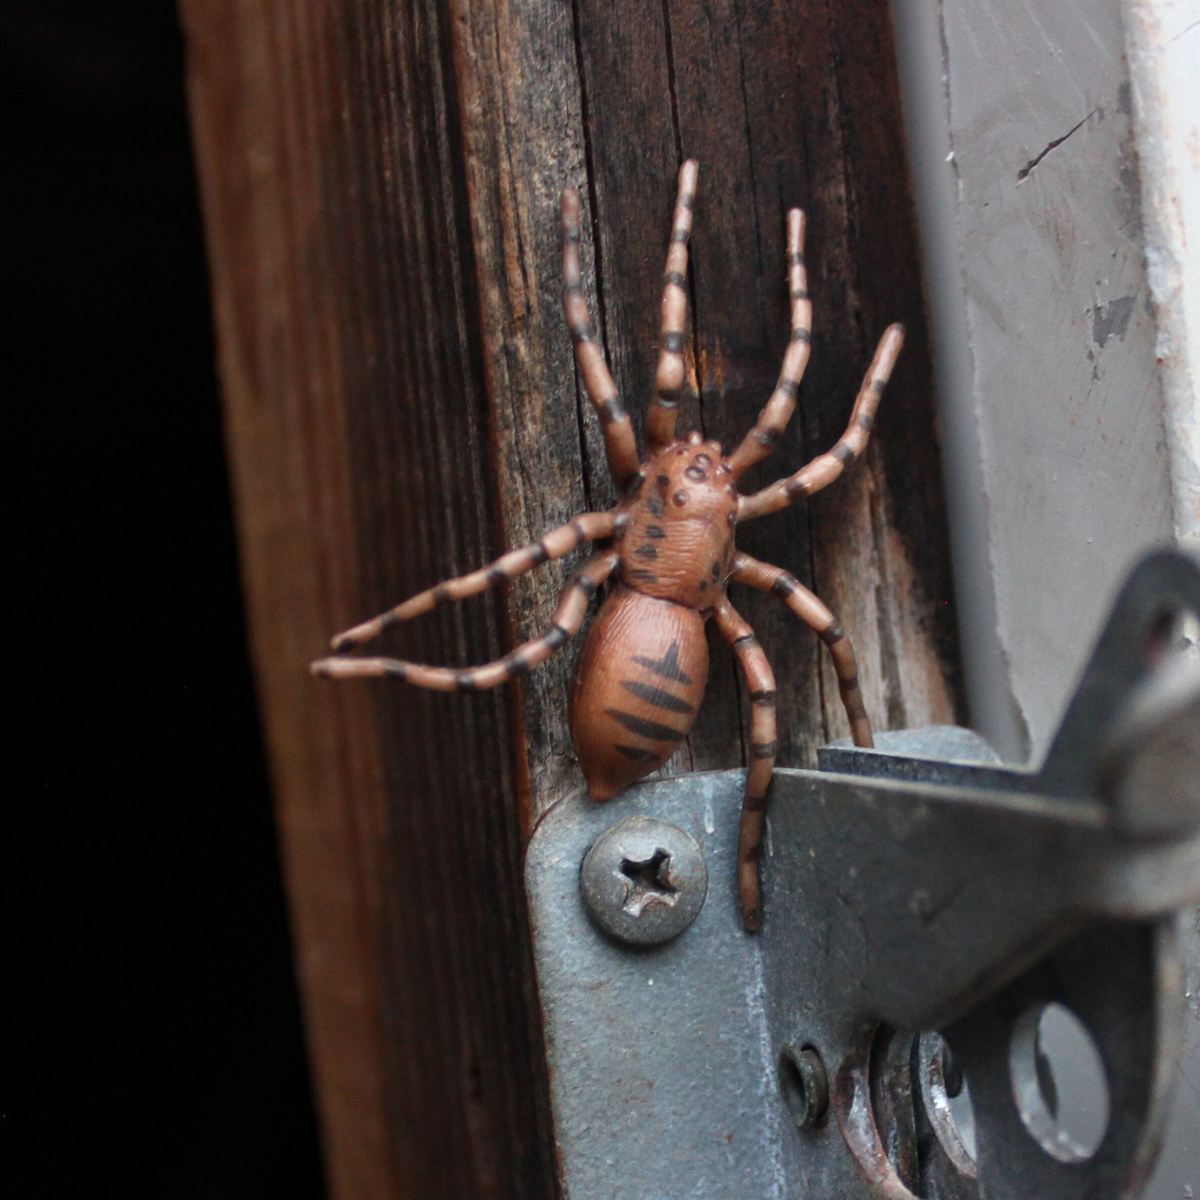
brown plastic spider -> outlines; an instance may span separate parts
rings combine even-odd
[[[683,352],[688,244],[698,169],[694,159],[682,164],[665,275],[656,391],[647,414],[647,457],[640,461],[631,424],[594,336],[582,291],[579,260],[580,201],[571,187],[562,194],[564,304],[578,366],[603,427],[608,467],[623,499],[609,512],[583,514],[529,546],[508,553],[486,568],[440,584],[333,639],[334,656],[313,663],[313,673],[334,677],[392,676],[426,688],[467,691],[496,686],[541,664],[579,631],[595,591],[607,580],[613,583],[580,656],[569,706],[572,734],[591,798],[603,801],[662,764],[688,734],[704,694],[708,668],[704,623],[712,617],[742,665],[752,705],[750,752],[738,852],[738,887],[743,923],[751,932],[761,925],[758,857],[769,785],[776,754],[775,681],[770,665],[747,622],[733,609],[725,590],[732,580],[775,594],[829,646],[856,745],[873,745],[850,641],[827,606],[785,570],[760,562],[734,549],[736,524],[783,508],[833,482],[865,448],[879,401],[903,342],[903,328],[894,324],[882,335],[845,431],[834,447],[792,475],[748,496],[736,490],[739,476],[771,453],[795,408],[798,387],[809,357],[812,310],[803,258],[804,214],[795,208],[787,216],[787,255],[791,308],[791,338],[776,387],[752,429],[732,454],[694,432],[684,441],[675,436],[676,410],[687,380]],[[393,624],[475,594],[599,539],[612,539],[567,584],[550,630],[493,663],[470,669],[435,667],[386,658],[342,657]]]

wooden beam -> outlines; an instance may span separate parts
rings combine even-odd
[[[339,1198],[553,1195],[554,1161],[520,863],[529,822],[580,782],[564,714],[572,652],[509,691],[458,696],[310,680],[305,668],[334,632],[443,577],[475,567],[583,509],[612,503],[594,416],[581,397],[559,308],[558,191],[575,183],[585,197],[585,284],[617,378],[638,424],[653,374],[661,274],[676,170],[682,154],[700,158],[689,351],[695,394],[683,415],[729,445],[749,427],[772,384],[788,334],[782,258],[784,210],[797,202],[810,212],[809,265],[818,329],[800,411],[779,452],[748,484],[792,469],[837,438],[877,335],[895,318],[909,326],[909,346],[883,404],[872,454],[826,499],[746,527],[743,548],[793,571],[840,609],[859,651],[871,714],[879,727],[953,719],[958,671],[921,286],[886,3],[741,3],[516,0],[333,4],[319,0],[181,0],[190,40],[192,105],[205,202],[249,614],[333,1192]],[[391,644],[405,658],[463,664],[487,660],[547,624],[569,562],[406,628]],[[736,594],[781,677],[781,764],[808,765],[819,743],[844,732],[833,680],[813,638],[767,597]],[[733,663],[716,641],[710,694],[689,743],[668,770],[741,765],[745,732]]]

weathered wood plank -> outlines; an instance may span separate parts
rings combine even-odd
[[[815,346],[797,415],[776,456],[747,479],[748,487],[790,471],[837,439],[875,340],[892,319],[906,322],[909,344],[881,412],[878,444],[862,467],[813,504],[740,529],[739,542],[750,554],[786,565],[841,610],[859,649],[872,717],[879,728],[954,719],[958,684],[940,476],[915,230],[897,95],[887,6],[803,6],[672,3],[663,11],[617,0],[579,0],[579,28],[606,336],[617,382],[634,400],[648,395],[654,364],[661,263],[672,198],[670,180],[682,154],[700,158],[701,178],[693,242],[693,353],[699,405],[681,415],[730,445],[748,428],[775,380],[789,328],[782,262],[784,212],[799,203],[809,215],[808,261],[816,308]],[[767,647],[781,684],[781,763],[809,764],[820,742],[846,732],[833,677],[811,638],[771,598],[740,591],[735,597]],[[740,760],[741,718],[736,677],[727,652],[714,644],[710,693],[689,745],[666,770],[732,765]]]
[[[330,686],[308,678],[306,667],[331,632],[430,582],[488,559],[497,552],[486,397],[478,339],[478,308],[446,24],[437,7],[260,0],[199,0],[183,5],[190,43],[192,100],[217,300],[226,409],[256,666],[271,759],[332,1190],[339,1197],[548,1195],[554,1183],[520,873],[521,840],[512,726],[506,696],[436,697],[410,689]],[[482,603],[414,626],[396,644],[408,656],[441,661],[487,660],[502,649],[498,607]]]

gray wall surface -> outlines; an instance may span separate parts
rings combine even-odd
[[[1132,561],[1148,546],[1172,538],[1172,511],[1154,320],[1143,265],[1139,180],[1120,7],[1117,0],[953,0],[893,0],[935,339],[956,581],[972,722],[1010,761],[1041,758],[1109,601]]]
[[[1148,289],[1143,211],[1143,189],[1121,0],[892,0],[933,330],[957,599],[972,723],[1009,761],[1040,761],[1117,587],[1141,552],[1174,536],[1169,444],[1179,459],[1180,420],[1195,420],[1194,395],[1179,392],[1180,320],[1171,325],[1162,285]],[[1175,1200],[1200,1191],[1200,939],[1193,937],[1188,975],[1189,1042],[1164,1154],[1147,1200]],[[1197,33],[1200,0],[1157,0],[1173,27],[1162,35],[1163,44]],[[1142,100],[1152,68],[1138,79],[1141,129],[1150,125]],[[1176,500],[1192,484],[1176,466]],[[1132,10],[1156,0],[1126,0]],[[1186,511],[1174,523],[1188,529]]]

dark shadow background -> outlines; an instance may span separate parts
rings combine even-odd
[[[18,671],[4,674],[17,711],[13,779],[31,782],[6,789],[8,956],[3,1110],[5,1197],[318,1197],[324,1194],[276,846],[247,654],[221,431],[204,254],[184,95],[182,42],[172,0],[0,0],[0,303],[3,313],[2,395],[16,505],[9,508],[10,570],[20,598],[7,632],[18,648]]]

